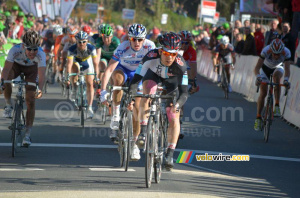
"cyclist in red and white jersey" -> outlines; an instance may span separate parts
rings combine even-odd
[[[262,82],[269,82],[270,75],[273,74],[273,83],[280,83],[280,79],[284,76],[284,83],[288,89],[290,86],[289,80],[290,72],[290,66],[291,54],[289,49],[285,47],[282,41],[277,38],[272,41],[271,44],[266,46],[261,52],[260,57],[254,70],[254,74],[255,74],[257,78],[256,83],[257,86],[260,85],[260,94],[257,103],[257,116],[255,122],[254,129],[258,132],[261,128],[262,124],[261,113],[264,106],[265,97],[267,96],[268,86],[267,84],[259,84]],[[275,105],[274,112],[274,117],[280,117],[281,115],[279,106],[280,96],[280,86],[274,86]]]

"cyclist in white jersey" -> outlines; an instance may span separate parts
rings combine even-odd
[[[38,33],[34,31],[27,31],[23,37],[23,43],[13,46],[10,50],[8,54],[2,74],[3,80],[11,80],[16,78],[23,72],[25,76],[25,81],[36,83],[38,75],[39,77],[39,93],[36,93],[36,87],[29,85],[25,86],[26,90],[26,94],[25,99],[27,107],[26,120],[26,129],[25,136],[23,140],[23,146],[29,146],[31,143],[30,133],[32,128],[35,115],[35,98],[40,98],[42,95],[41,91],[44,84],[46,65],[46,56],[44,52],[40,46],[40,37]],[[4,94],[6,105],[3,116],[7,118],[11,118],[12,109],[11,96],[12,92],[12,88],[11,84],[5,84],[1,86],[4,88]]]
[[[101,94],[100,101],[105,103],[107,95],[106,87],[109,80],[112,75],[114,86],[122,86],[128,79],[131,81],[134,75],[135,71],[138,67],[140,62],[145,55],[151,50],[155,48],[155,45],[152,41],[145,39],[147,33],[146,29],[143,25],[139,24],[134,24],[129,28],[128,35],[130,39],[120,44],[114,52],[114,54],[111,59],[108,66],[105,71],[102,81]],[[113,96],[113,110],[111,122],[110,126],[112,130],[117,130],[119,126],[120,114],[120,104],[122,96],[122,91],[114,91]],[[140,127],[139,128],[138,113],[138,108],[140,100],[141,99],[137,99],[135,105],[134,111],[133,122],[134,133],[139,133]],[[111,135],[112,140],[116,135],[114,131]],[[143,86],[140,84],[140,88]]]
[[[259,83],[264,82],[269,82],[270,75],[273,74],[273,79],[274,83],[280,83],[280,80],[284,74],[284,83],[288,89],[290,86],[289,80],[290,72],[290,66],[291,54],[289,49],[285,47],[282,41],[277,38],[272,41],[270,45],[266,46],[261,52],[260,57],[254,70],[254,74],[257,76],[256,85],[260,85],[260,94],[257,103],[257,116],[255,122],[254,128],[257,132],[261,129],[262,121],[261,116],[261,112],[264,106],[265,97],[267,97],[268,85]],[[275,102],[274,117],[280,117],[281,115],[279,106],[280,96],[280,86],[275,86],[274,89]],[[283,66],[284,63],[284,68]]]

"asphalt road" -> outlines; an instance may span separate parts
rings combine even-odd
[[[121,197],[143,196],[148,197],[198,197],[300,197],[300,132],[280,119],[276,119],[272,125],[269,142],[263,142],[263,133],[252,130],[256,113],[256,103],[247,102],[241,95],[231,92],[229,101],[224,99],[221,88],[206,79],[199,77],[200,91],[189,98],[184,110],[184,121],[182,127],[182,132],[186,136],[180,141],[175,154],[175,161],[181,151],[195,151],[196,155],[202,155],[206,153],[210,155],[218,154],[228,155],[245,154],[250,156],[250,161],[238,162],[227,161],[217,162],[197,161],[195,156],[191,164],[175,164],[174,172],[163,172],[161,183],[157,184],[153,183],[150,189],[145,189],[144,168],[144,154],[139,162],[130,162],[130,172],[125,172],[119,168],[119,157],[116,147],[109,139],[109,122],[104,126],[99,124],[97,117],[87,122],[87,126],[83,131],[79,124],[79,116],[75,110],[73,104],[60,96],[60,90],[58,86],[51,86],[49,93],[37,101],[35,125],[32,134],[33,145],[28,149],[22,148],[15,158],[11,158],[10,133],[7,128],[11,121],[0,117],[0,197],[78,197]],[[0,105],[4,106],[3,94],[1,95]]]

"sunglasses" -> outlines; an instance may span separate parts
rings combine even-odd
[[[129,39],[134,42],[137,40],[139,42],[141,42],[145,39],[141,39],[131,38]]]
[[[84,44],[88,41],[78,41],[79,44]]]
[[[188,45],[190,43],[187,41],[182,41],[181,44]]]
[[[172,53],[162,50],[163,55],[168,56],[172,56],[173,57],[177,56],[177,53]]]
[[[104,34],[102,34],[102,37],[109,38],[112,36],[107,36]]]
[[[37,48],[26,48],[27,51],[32,52],[32,51],[35,52],[39,49]]]

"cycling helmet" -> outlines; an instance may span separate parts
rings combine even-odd
[[[113,35],[113,31],[112,27],[108,24],[104,24],[102,27],[100,34],[104,34],[106,36],[112,36]]]
[[[90,34],[91,30],[91,27],[87,25],[86,25],[82,27],[82,31],[87,32],[85,33]]]
[[[192,40],[192,36],[190,32],[185,30],[184,30],[179,33],[179,34],[181,38],[182,41],[191,41]]]
[[[79,31],[77,29],[73,27],[69,27],[68,30],[68,34],[71,35],[77,35],[75,34]]]
[[[88,38],[88,34],[86,32],[82,31],[80,31],[80,32],[76,34],[75,38],[77,39],[75,40],[87,40]]]
[[[102,27],[106,25],[104,22],[102,25],[101,23],[98,27],[98,33],[101,34],[102,28]]]
[[[221,40],[223,37],[223,35],[219,34],[221,35],[218,35],[216,39],[219,40]]]
[[[230,29],[230,27],[229,23],[225,23],[222,25],[224,29]]]
[[[179,35],[173,32],[169,32],[164,34],[158,38],[159,42],[162,46],[163,50],[171,53],[175,53],[180,49],[181,45],[181,39]]]
[[[145,38],[147,34],[147,32],[146,27],[145,27],[141,24],[134,24],[130,26],[128,30],[128,35],[129,37],[140,38]]]
[[[220,39],[220,43],[224,45],[230,44],[229,43],[229,37],[228,36],[224,36]]]
[[[53,28],[53,33],[58,36],[63,34],[63,28],[60,26],[58,25]]]
[[[26,47],[35,48],[39,47],[40,45],[40,37],[38,33],[38,32],[30,30],[28,31],[24,34],[24,35],[22,40]]]
[[[275,54],[279,54],[284,50],[284,46],[285,47],[283,42],[281,41],[283,40],[281,40],[277,38],[278,39],[275,39],[271,42],[270,47],[273,53]]]

